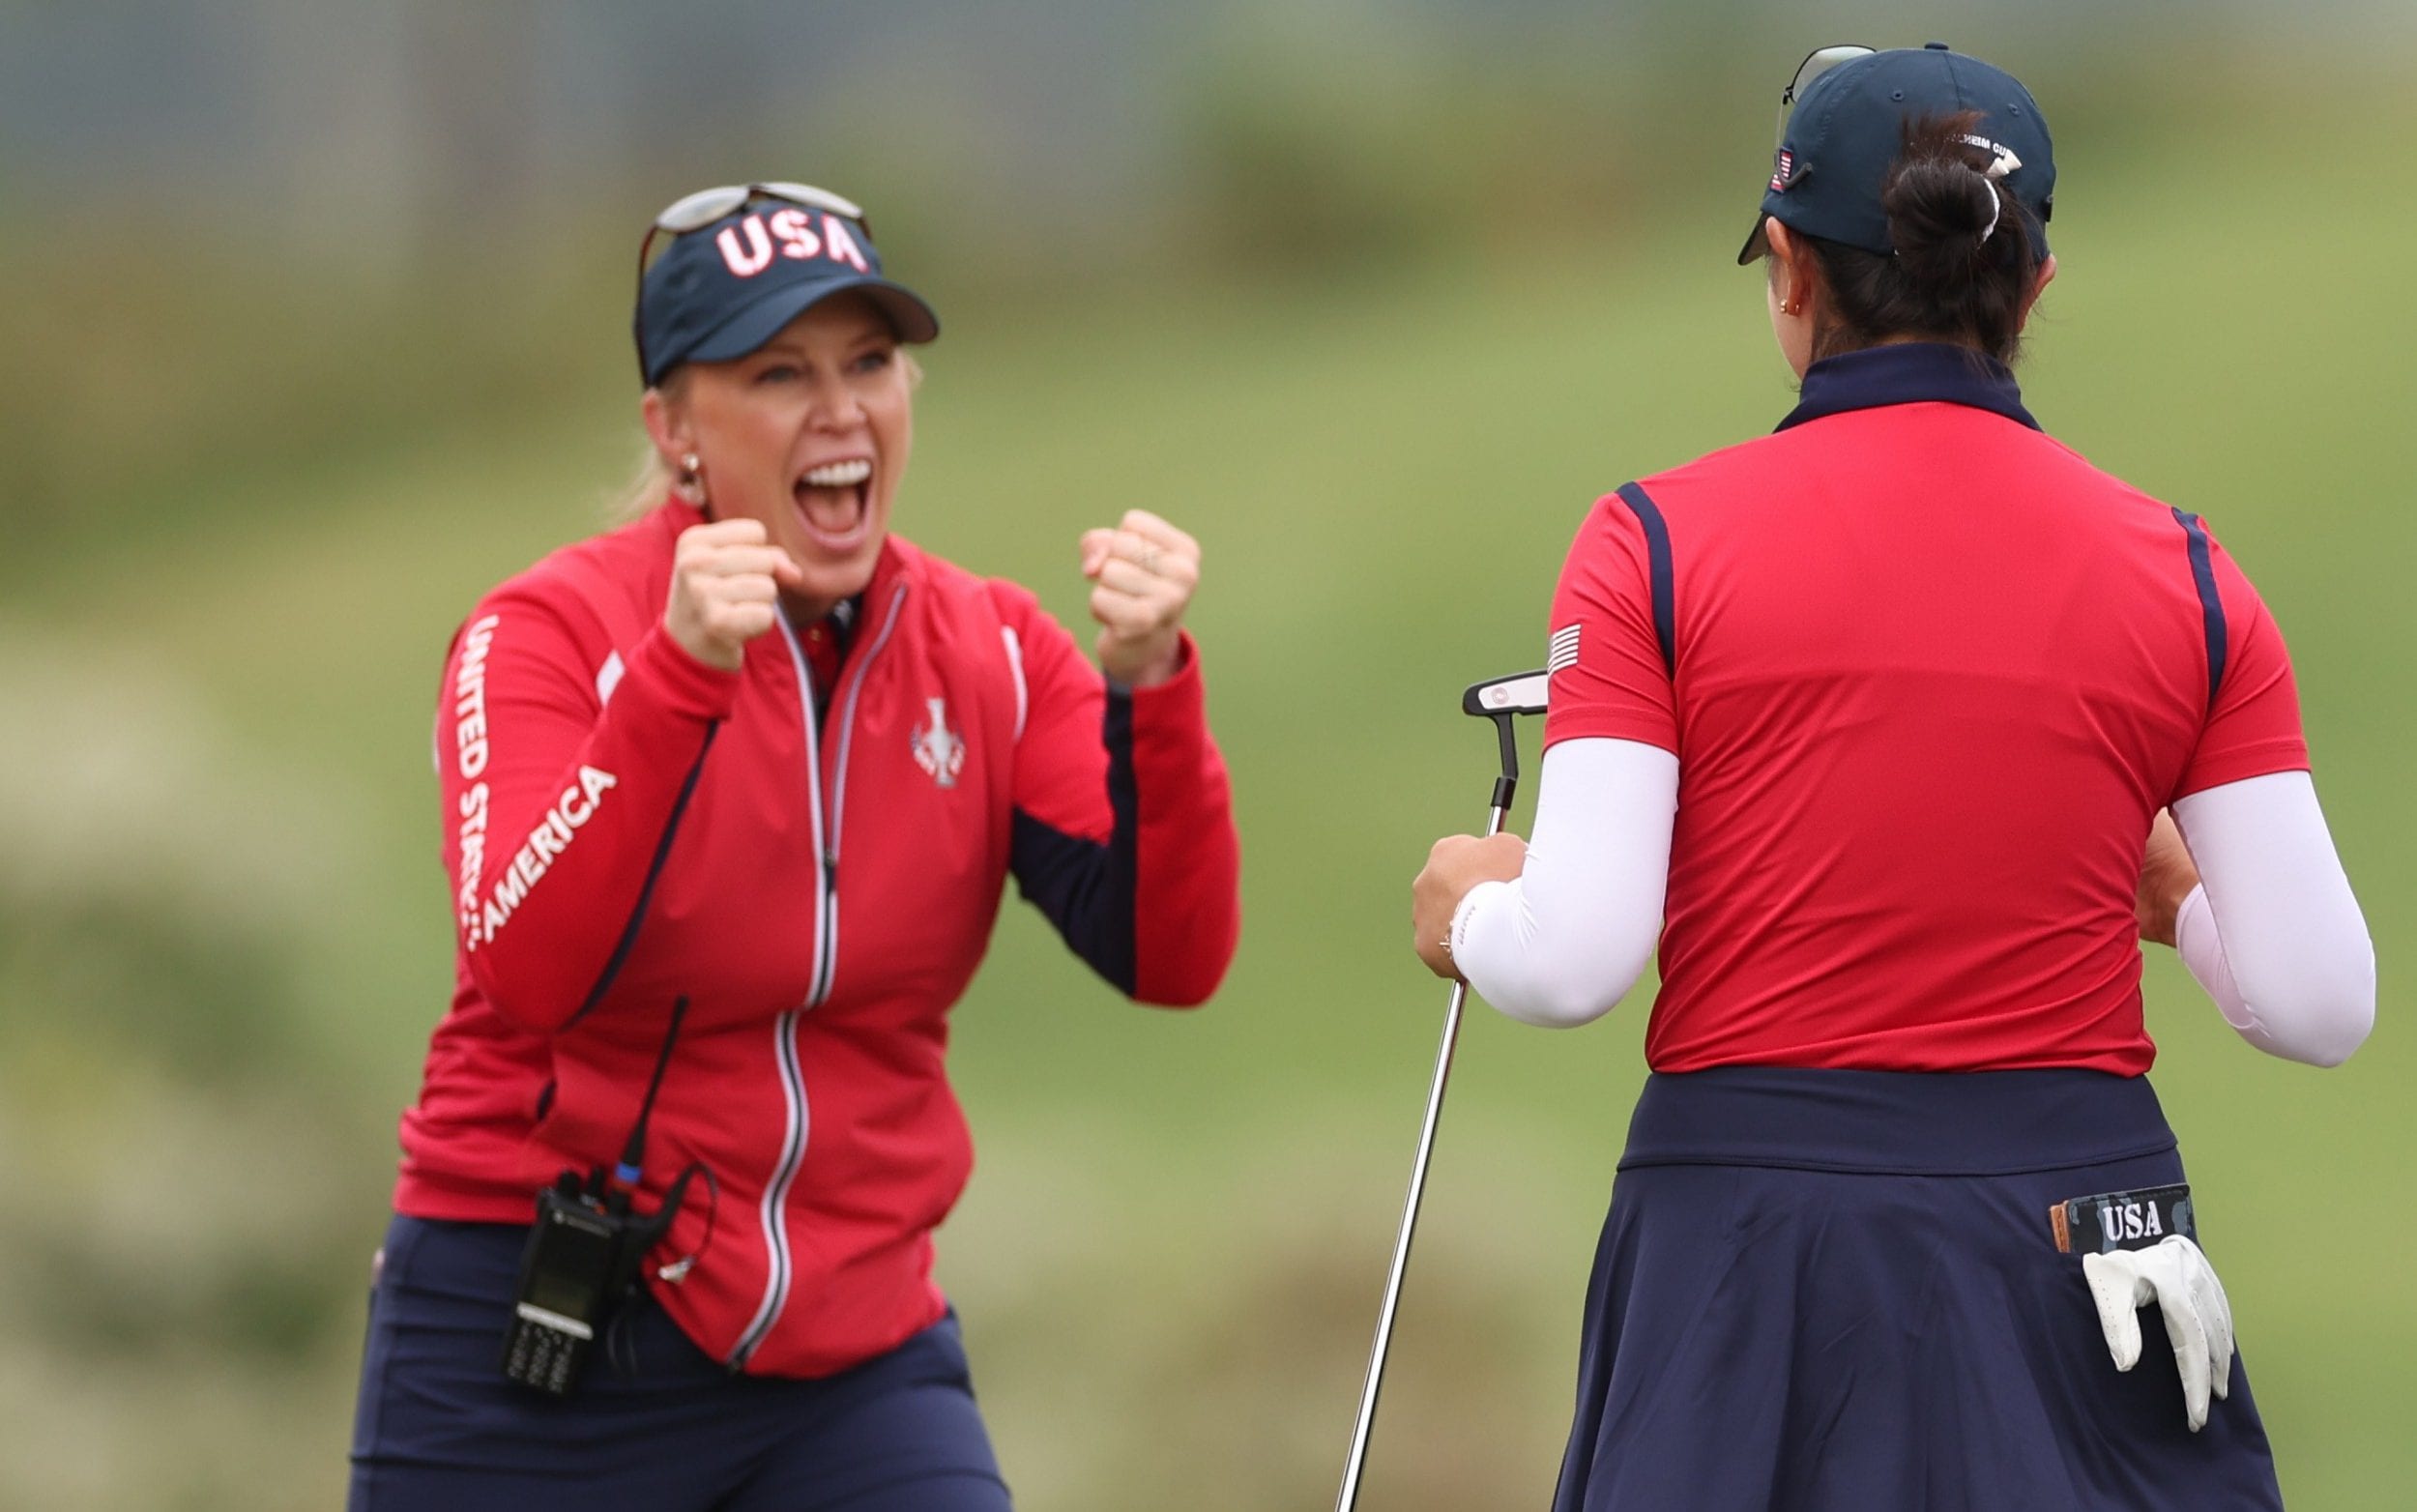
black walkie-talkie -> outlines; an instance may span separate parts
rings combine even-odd
[[[523,1255],[513,1314],[507,1327],[501,1363],[506,1378],[554,1396],[567,1396],[579,1381],[595,1347],[619,1305],[637,1288],[644,1256],[664,1236],[685,1192],[687,1174],[673,1183],[657,1212],[641,1217],[630,1210],[629,1196],[640,1180],[648,1117],[663,1077],[688,1000],[676,1000],[658,1061],[621,1160],[610,1180],[599,1166],[584,1179],[569,1170],[537,1196],[535,1220]]]
[[[503,1371],[509,1379],[557,1396],[568,1394],[580,1379],[595,1344],[625,1289],[621,1279],[628,1218],[593,1200],[574,1174],[566,1172],[559,1184],[539,1194],[535,1223],[523,1257],[518,1296],[504,1347]]]

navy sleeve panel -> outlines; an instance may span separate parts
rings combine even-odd
[[[2209,538],[2199,517],[2176,508],[2171,512],[2186,533],[2192,576],[2202,610],[2208,671],[2208,700],[2211,711],[2214,707],[2223,684],[2228,652],[2228,634],[2226,614],[2215,577]]]
[[[683,817],[695,790],[720,724],[718,720],[707,727],[699,752],[677,795],[632,909],[607,961],[590,991],[563,1027],[579,1022],[601,1001],[626,962],[644,921],[653,891],[666,864]]]
[[[1064,627],[1049,617],[1026,590],[995,579],[990,587],[1006,629],[1008,661],[1020,668],[1028,714],[1014,742],[1005,861],[1026,898],[1046,915],[1072,950],[1131,1001],[1155,1006],[1191,1008],[1212,996],[1234,955],[1239,931],[1239,850],[1227,773],[1208,730],[1199,654],[1188,635],[1180,637],[1175,676],[1151,686],[1128,689],[1111,685]]]
[[[1658,507],[1639,484],[1629,481],[1616,491],[1639,521],[1647,544],[1649,583],[1655,633],[1666,671],[1674,676],[1674,594],[1673,557],[1666,525]]]
[[[1023,896],[1042,911],[1071,949],[1117,989],[1131,997],[1137,988],[1136,943],[1139,822],[1138,787],[1134,771],[1131,694],[1111,685],[1105,701],[1103,738],[1108,756],[1107,787],[1114,827],[1105,843],[1065,832],[1017,808],[1012,817],[1010,867]]]

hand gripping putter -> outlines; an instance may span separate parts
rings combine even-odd
[[[1390,1338],[1467,993],[1466,982],[1455,982],[1451,991],[1434,1072],[1346,1468],[1336,1504],[1337,1512],[1354,1512],[1357,1497]],[[1487,836],[1500,832],[1513,800],[1519,772],[1514,719],[1547,712],[1548,673],[1540,670],[1477,683],[1464,691],[1463,712],[1494,721],[1500,745],[1500,769],[1493,787]]]

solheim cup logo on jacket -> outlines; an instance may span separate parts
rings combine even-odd
[[[943,789],[953,788],[964,765],[967,750],[964,741],[947,727],[944,697],[926,698],[929,725],[918,725],[912,734],[911,745],[917,764]]]

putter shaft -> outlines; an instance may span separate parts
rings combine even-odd
[[[1355,1506],[1387,1352],[1468,990],[1466,981],[1456,981],[1452,987],[1420,1134],[1374,1340],[1347,1465],[1336,1505],[1338,1512],[1352,1512]],[[1500,832],[1507,815],[1508,794],[1497,789],[1501,801],[1492,808],[1486,833],[1489,837]]]

